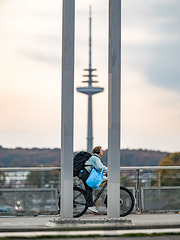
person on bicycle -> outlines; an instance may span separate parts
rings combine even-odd
[[[96,213],[98,212],[94,205],[93,200],[93,193],[92,195],[93,189],[86,184],[86,181],[90,174],[90,173],[94,167],[96,169],[99,171],[101,171],[103,167],[103,173],[107,173],[108,169],[107,167],[102,164],[101,159],[102,154],[103,156],[103,151],[101,146],[95,146],[92,152],[93,153],[91,157],[85,162],[85,166],[82,173],[82,170],[81,173],[81,178],[84,184],[86,189],[87,203],[88,210],[89,210],[92,212]]]

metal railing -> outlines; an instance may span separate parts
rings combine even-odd
[[[141,200],[143,199],[142,195],[143,193],[143,189],[145,188],[141,188],[140,183],[140,173],[141,171],[154,170],[180,170],[180,166],[144,166],[140,167],[121,167],[121,170],[135,170],[136,172],[136,184],[135,191],[136,209],[136,213],[139,214],[140,214],[142,210],[142,205],[144,208],[144,204]]]
[[[147,181],[145,187],[142,182],[145,178],[144,176],[149,174],[146,172],[149,171],[150,172],[160,170],[180,170],[180,166],[145,166],[141,167],[120,167],[121,176],[128,175],[133,181],[134,186],[126,186],[126,183],[124,183],[124,186],[129,187],[132,191],[134,195],[135,199],[135,210],[138,215],[143,211],[158,211],[154,206],[159,206],[165,209],[159,209],[159,211],[168,211],[168,201],[166,204],[164,198],[168,199],[165,193],[171,191],[172,194],[175,190],[178,197],[180,194],[180,186],[169,186],[165,187],[158,183],[158,186],[150,186],[152,185],[147,186]],[[0,174],[3,172],[16,172],[20,171],[25,172],[25,171],[32,172],[37,171],[42,172],[48,171],[48,172],[56,170],[58,175],[55,181],[49,181],[47,185],[45,177],[42,173],[41,186],[37,187],[29,187],[29,185],[25,185],[22,189],[17,184],[15,188],[12,186],[8,187],[8,189],[0,187],[0,195],[3,191],[4,194],[8,192],[31,192],[32,198],[34,197],[33,193],[40,192],[47,197],[48,192],[54,200],[54,212],[58,212],[58,193],[60,190],[60,180],[59,175],[61,168],[59,167],[9,167],[7,168],[0,168]],[[169,200],[169,203],[174,200],[174,204],[169,208],[176,208],[169,210],[180,211],[180,202],[178,202],[178,198],[173,197]],[[24,199],[28,199],[28,197],[24,195]],[[130,172],[133,172],[134,175],[131,175]],[[0,175],[0,184],[2,180]],[[150,198],[149,196],[153,196],[155,198]],[[28,214],[27,208],[25,213]],[[140,174],[143,173],[144,177]],[[159,203],[163,202],[163,204]],[[51,206],[48,207],[51,208]],[[0,210],[1,213],[1,207]]]

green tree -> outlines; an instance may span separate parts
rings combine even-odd
[[[27,178],[26,183],[28,187],[36,188],[40,188],[41,186],[41,171],[30,171],[30,172],[27,176]]]
[[[38,188],[44,188],[45,186],[48,187],[52,186],[52,181],[53,183],[53,187],[55,187],[58,181],[58,177],[59,171],[30,171],[30,172],[27,176],[27,178],[26,183],[27,187]]]
[[[0,172],[0,188],[2,188],[3,187],[6,180],[6,177],[4,172]]]
[[[129,187],[131,187],[135,185],[135,184],[132,179],[128,176],[124,174],[121,174],[120,178],[120,182],[122,186]]]

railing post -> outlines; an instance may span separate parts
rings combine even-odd
[[[140,193],[141,195],[140,184],[140,169],[137,169],[136,172],[136,187],[135,191],[136,201],[136,212],[137,214],[141,214],[141,198]]]

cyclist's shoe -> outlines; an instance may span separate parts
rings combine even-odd
[[[91,206],[93,207],[88,207],[88,211],[89,210],[94,213],[98,213],[98,212],[95,206]]]
[[[103,180],[108,180],[108,177],[104,175],[103,176]]]

